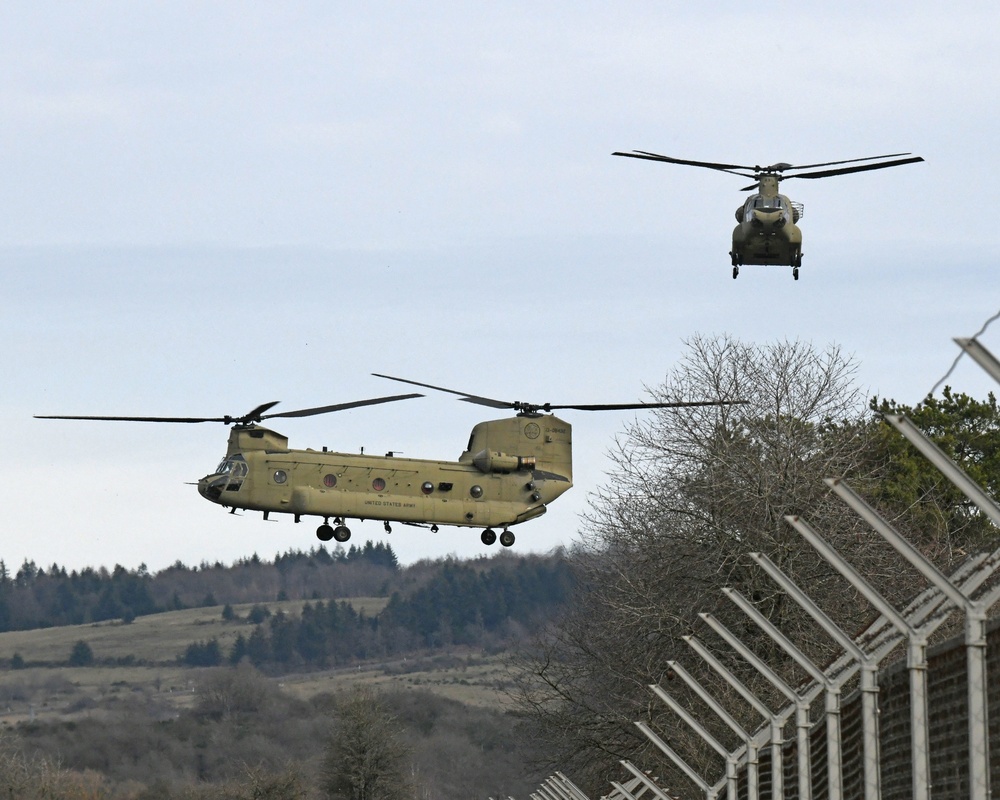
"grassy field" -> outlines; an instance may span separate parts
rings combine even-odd
[[[163,663],[175,661],[192,642],[204,642],[214,638],[218,640],[223,652],[227,652],[240,633],[248,636],[253,627],[244,622],[228,622],[223,620],[221,606],[169,612],[139,617],[129,624],[115,621],[85,625],[0,633],[0,659],[9,659],[16,653],[28,664],[41,662],[48,664],[67,662],[73,646],[78,641],[86,641],[92,650],[96,661],[132,659],[138,662]],[[297,617],[306,601],[297,600],[233,606],[234,613],[244,619],[254,605],[266,606],[273,614],[279,611]],[[373,616],[381,611],[388,602],[386,598],[353,598],[349,601],[357,611]]]
[[[155,704],[164,716],[191,705],[202,670],[178,665],[177,658],[189,644],[217,638],[225,654],[240,632],[247,636],[253,627],[245,623],[223,621],[222,607],[207,607],[139,617],[131,623],[112,622],[0,634],[0,659],[7,661],[16,653],[25,661],[25,669],[0,669],[0,727],[32,719],[71,719],[80,715],[100,714],[123,703],[139,701]],[[317,672],[289,674],[276,679],[282,690],[302,698],[339,691],[358,683],[405,689],[418,687],[472,705],[497,708],[504,702],[496,689],[506,679],[500,657],[449,653],[440,655]],[[81,640],[89,643],[98,666],[70,667],[65,665],[74,644]],[[354,608],[371,616],[382,610],[388,600],[381,598],[351,598]],[[298,616],[305,601],[263,602],[272,611]],[[238,616],[245,618],[253,604],[233,607]],[[106,666],[116,660],[122,666]]]

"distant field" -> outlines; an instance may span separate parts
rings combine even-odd
[[[223,622],[221,606],[178,611],[142,617],[127,625],[118,622],[4,633],[0,634],[0,659],[7,661],[17,652],[28,666],[20,670],[0,669],[0,727],[32,719],[72,718],[81,715],[99,714],[134,699],[155,703],[166,717],[194,701],[194,690],[204,670],[179,666],[176,658],[191,643],[217,638],[225,654],[239,633],[249,634],[249,624]],[[358,667],[288,675],[275,679],[284,691],[306,699],[322,692],[335,692],[359,683],[405,689],[418,687],[472,705],[496,708],[504,703],[497,689],[506,680],[501,658],[450,652],[418,659],[401,659],[388,663],[365,664]],[[82,639],[90,645],[96,661],[134,659],[136,663],[123,666],[64,667],[74,644]],[[386,606],[386,598],[352,598],[349,602],[358,610],[374,616]],[[305,600],[263,603],[270,611],[298,616]],[[239,616],[244,618],[254,604],[233,606]]]
[[[225,654],[240,634],[248,635],[252,627],[245,623],[223,621],[221,606],[216,606],[170,612],[139,617],[129,624],[113,621],[85,625],[0,633],[0,659],[10,659],[16,652],[26,662],[67,663],[73,645],[80,640],[87,641],[97,662],[107,659],[119,660],[131,657],[138,661],[158,663],[172,662],[193,642],[203,642],[216,638]],[[254,605],[266,606],[273,614],[280,610],[291,616],[298,616],[307,601],[298,600],[233,606],[237,616],[244,618]],[[350,602],[357,611],[372,616],[380,612],[389,601],[385,598],[351,598]]]

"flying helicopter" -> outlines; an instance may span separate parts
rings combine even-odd
[[[321,541],[347,542],[352,534],[346,520],[381,520],[389,533],[393,522],[427,528],[436,533],[441,525],[480,528],[482,542],[490,546],[498,539],[507,548],[516,541],[510,527],[543,515],[548,505],[572,487],[572,426],[550,412],[562,409],[589,411],[728,405],[743,402],[722,400],[588,405],[559,405],[501,401],[386,375],[375,376],[458,395],[465,402],[515,411],[516,416],[475,424],[465,450],[456,461],[405,458],[390,452],[384,456],[289,448],[287,437],[260,424],[267,419],[309,416],[424,396],[416,392],[285,412],[267,413],[277,402],[263,404],[240,416],[190,417],[35,415],[39,419],[190,423],[214,422],[232,426],[225,455],[215,470],[198,481],[198,492],[206,499],[231,510],[261,511],[265,520],[273,513],[292,514],[296,523],[304,516],[323,518],[315,533]]]
[[[731,252],[732,278],[737,279],[742,264],[791,266],[793,278],[798,281],[802,258],[802,235],[797,223],[804,213],[804,204],[792,201],[778,191],[780,181],[792,178],[813,179],[880,169],[924,161],[921,157],[903,153],[802,165],[781,162],[762,167],[687,160],[644,151],[615,152],[611,155],[707,168],[749,178],[755,181],[740,191],[754,191],[736,210],[737,225],[733,231]],[[815,170],[810,172],[797,172],[800,170]]]

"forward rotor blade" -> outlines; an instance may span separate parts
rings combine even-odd
[[[152,422],[185,423],[220,422],[228,424],[235,419],[229,417],[221,418],[162,417],[142,416],[108,416],[86,415],[33,415],[37,419],[80,420],[109,421]]]
[[[516,404],[475,395],[429,384],[378,373],[372,373],[373,376],[380,377],[391,380],[453,394],[460,396],[461,400],[472,403],[500,409],[514,409]]]
[[[858,165],[858,166],[789,175],[784,175],[784,179],[798,178],[813,179],[880,169],[925,161],[921,156],[914,157],[887,162],[872,164]]]
[[[239,424],[258,423],[265,419],[274,418],[290,418],[311,416],[365,406],[419,397],[424,395],[414,393],[410,394],[390,396],[270,414],[264,413],[276,405],[278,401],[261,404],[243,416],[203,417],[116,416],[104,415],[36,415],[35,418],[42,419],[146,422],[181,423],[191,423],[214,422],[226,424]]]
[[[615,152],[611,155],[626,157],[700,167],[727,172],[747,177],[755,177],[755,167],[743,165],[736,165],[680,159],[645,151],[633,151],[631,152]]]
[[[279,403],[277,401],[273,401],[268,403],[262,404],[257,407],[247,414],[242,417],[235,420],[235,421],[243,423],[250,422],[259,422],[263,417],[263,413]]]
[[[786,165],[784,169],[790,169],[799,170],[861,162],[908,156],[912,153],[896,153],[877,156],[827,162],[802,165]]]
[[[330,405],[279,413],[263,415],[259,419],[303,417],[328,413],[360,407],[373,405],[421,397],[425,396],[418,393],[390,396]]]

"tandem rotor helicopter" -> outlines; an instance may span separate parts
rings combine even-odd
[[[35,415],[40,419],[191,423],[214,422],[232,425],[226,454],[217,468],[197,483],[199,493],[208,500],[231,510],[259,510],[267,520],[271,513],[292,514],[296,523],[305,515],[324,519],[315,532],[320,541],[349,541],[348,518],[382,520],[387,533],[393,522],[438,530],[439,525],[481,528],[481,542],[490,546],[498,539],[507,548],[516,541],[510,527],[543,515],[549,504],[572,487],[572,426],[550,412],[561,409],[590,411],[734,405],[745,401],[709,400],[703,401],[585,405],[559,405],[501,401],[377,373],[378,377],[458,395],[462,401],[517,412],[514,417],[475,424],[466,448],[457,461],[424,460],[393,455],[348,454],[314,449],[289,449],[287,437],[259,424],[267,419],[302,417],[421,397],[418,392],[277,413],[265,413],[278,403],[264,403],[243,416],[197,417]]]
[[[802,165],[794,165],[782,162],[763,167],[686,160],[644,151],[615,152],[611,155],[707,168],[753,179],[753,183],[741,191],[756,191],[736,211],[737,227],[733,230],[731,257],[734,280],[738,275],[742,264],[791,266],[793,278],[798,281],[802,258],[802,234],[796,223],[804,215],[804,206],[779,193],[778,186],[781,181],[792,178],[813,179],[880,169],[924,161],[921,157],[903,153]],[[783,174],[790,171],[808,169],[817,171]],[[822,167],[837,167],[832,169],[816,169]]]

